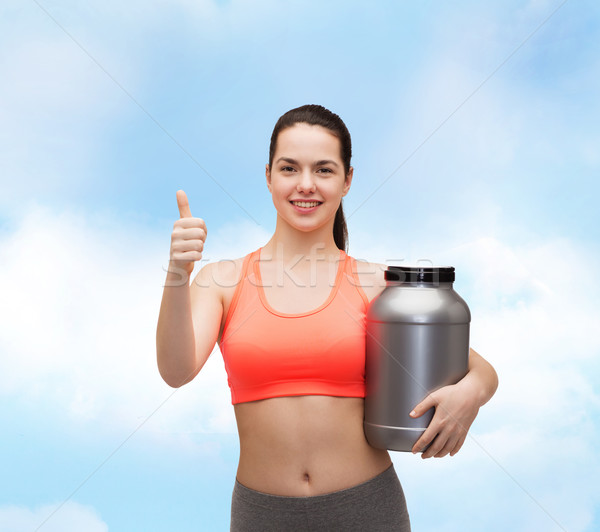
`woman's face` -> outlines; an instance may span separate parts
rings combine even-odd
[[[273,202],[279,214],[291,225],[302,230],[311,230],[333,221],[342,198],[349,190],[352,178],[353,167],[345,177],[339,139],[325,128],[304,123],[299,123],[280,132],[278,138],[271,170],[266,164],[267,185],[272,195]],[[293,204],[297,201],[310,202],[309,208]],[[318,202],[317,206],[313,207],[314,202]]]

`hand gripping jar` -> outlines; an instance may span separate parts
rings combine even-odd
[[[470,311],[466,303],[453,289],[454,267],[389,266],[384,273],[386,287],[368,306],[366,318],[366,386],[364,431],[369,444],[376,448],[400,451],[410,451],[429,424],[434,414],[434,407],[418,418],[411,418],[408,413],[430,393],[441,387],[458,382],[468,371]]]

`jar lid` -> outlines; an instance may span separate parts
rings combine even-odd
[[[385,280],[405,282],[422,282],[429,283],[454,282],[455,278],[455,268],[450,266],[442,267],[397,266],[388,266],[384,273]]]

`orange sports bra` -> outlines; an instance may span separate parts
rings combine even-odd
[[[236,287],[225,322],[220,348],[226,369],[233,404],[283,396],[312,395],[323,395],[349,397],[365,397],[365,338],[366,312],[369,301],[360,284],[356,271],[356,260],[340,249],[335,284],[326,300],[318,307],[308,312],[293,314],[279,312],[271,307],[266,299],[259,268],[260,248],[244,257],[241,277]]]

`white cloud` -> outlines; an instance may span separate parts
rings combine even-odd
[[[0,505],[0,528],[5,531],[16,532],[30,532],[37,529],[43,523],[41,530],[45,532],[108,532],[108,526],[100,517],[93,507],[72,501],[68,501],[59,508],[59,504],[49,504],[37,506],[33,509],[24,506],[10,505]]]
[[[65,212],[59,214],[33,203],[22,218],[14,221],[13,231],[0,236],[0,276],[4,279],[3,304],[0,308],[0,394],[24,405],[34,405],[39,402],[52,406],[60,423],[95,427],[98,432],[115,431],[121,434],[135,428],[167,398],[172,396],[149,420],[143,429],[158,434],[194,432],[236,432],[235,424],[223,362],[217,345],[201,373],[187,386],[174,390],[161,380],[156,363],[156,328],[170,244],[169,238],[161,239],[132,224],[121,225],[99,216],[92,218]],[[236,227],[215,228],[208,239],[204,257],[211,261],[242,256],[264,242],[264,234],[249,223]]]

